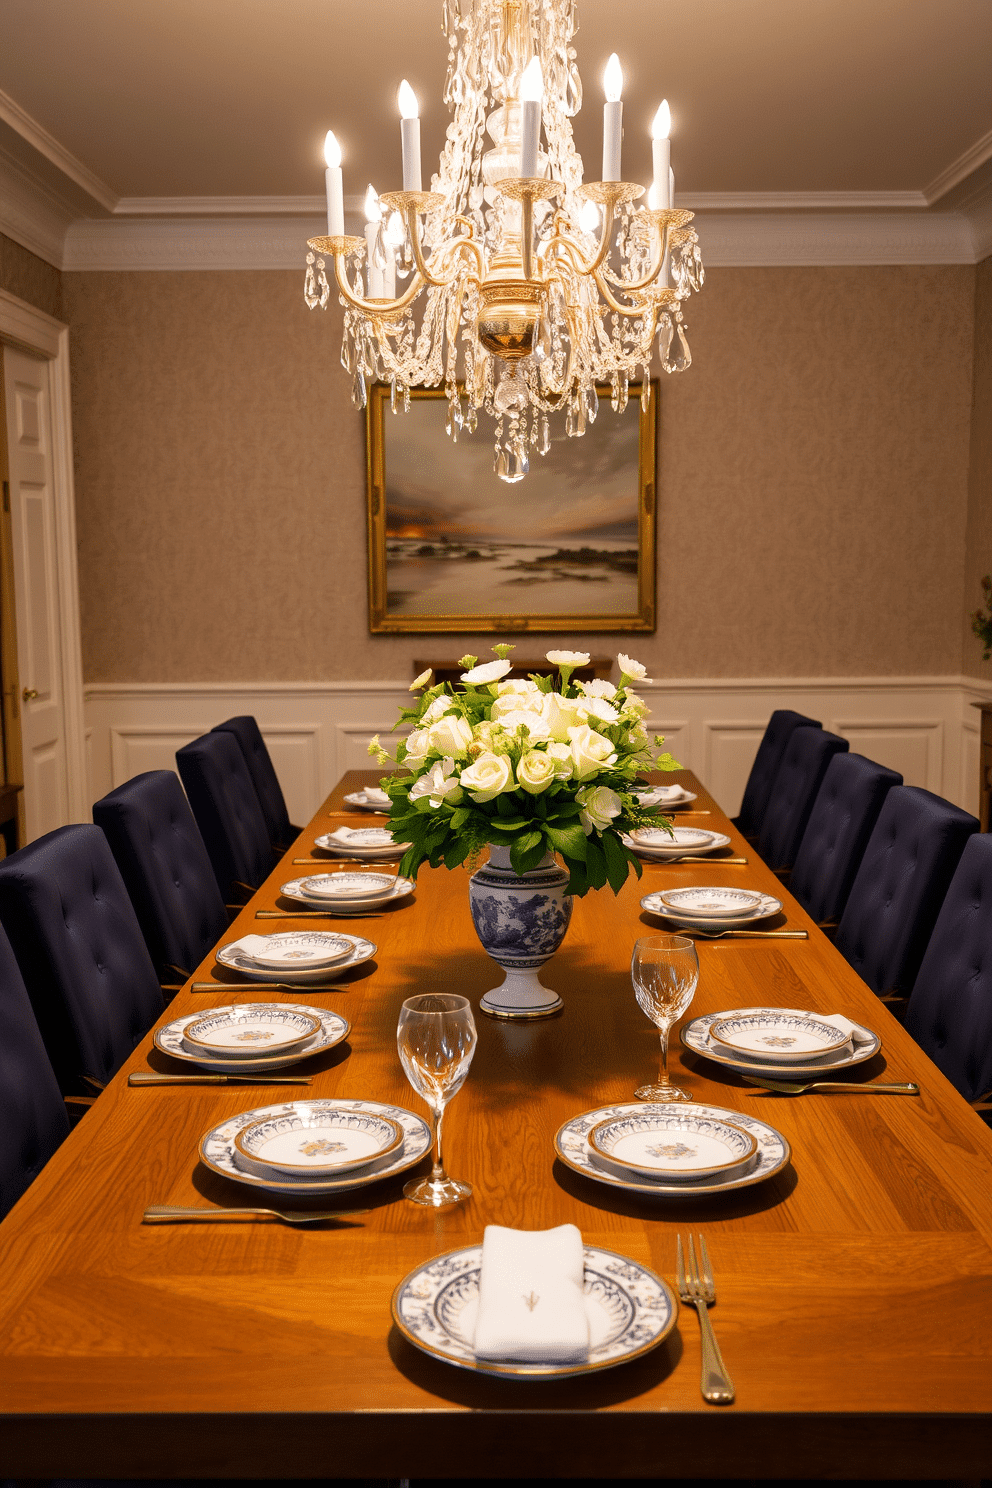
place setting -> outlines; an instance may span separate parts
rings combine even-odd
[[[635,791],[634,794],[642,806],[650,808],[655,807],[663,807],[666,812],[670,810],[683,810],[691,806],[698,798],[697,794],[678,784],[651,787]]]
[[[722,1193],[763,1182],[785,1169],[792,1151],[786,1138],[771,1125],[744,1113],[694,1101],[689,1091],[671,1081],[667,1067],[670,1030],[691,1004],[699,979],[697,948],[686,936],[662,935],[639,938],[632,953],[631,972],[636,1001],[660,1032],[660,1067],[657,1081],[648,1081],[634,1092],[635,1100],[584,1112],[564,1122],[554,1138],[557,1156],[567,1167],[595,1181],[628,1192],[666,1198]]]
[[[410,844],[396,842],[385,827],[355,827],[341,826],[315,837],[315,846],[333,856],[350,858],[372,863],[401,857]]]
[[[387,792],[379,787],[366,787],[355,792],[345,794],[343,798],[344,803],[355,811],[388,815],[390,804],[390,799]]]
[[[363,937],[339,932],[288,930],[267,935],[249,934],[220,946],[215,953],[215,961],[219,968],[255,984],[273,988],[301,986],[322,990],[371,960],[378,950],[377,944]],[[226,990],[232,984],[219,982],[193,982],[193,992]]]
[[[351,871],[339,869],[329,873],[313,874],[281,884],[279,893],[285,898],[302,904],[308,912],[348,918],[379,917],[394,906],[409,900],[416,888],[413,880],[395,873],[367,870]],[[289,912],[269,911],[270,915]],[[266,912],[260,911],[258,917]]]
[[[641,827],[621,836],[623,843],[646,862],[673,863],[704,858],[717,853],[723,853],[731,844],[731,838],[725,834],[709,830],[675,825],[669,830],[657,827]],[[747,857],[721,856],[718,861],[723,864],[747,865]]]
[[[782,912],[782,901],[763,892],[722,885],[697,885],[655,891],[642,897],[639,904],[644,911],[665,921],[673,927],[704,939],[750,939],[807,940],[806,930],[771,928],[765,923]]]
[[[258,1002],[223,1006],[177,1017],[154,1031],[154,1048],[188,1069],[181,1072],[133,1071],[127,1080],[131,1087],[183,1084],[247,1083],[310,1084],[309,1076],[286,1076],[285,1071],[344,1042],[351,1025],[341,1014],[306,1004]]]

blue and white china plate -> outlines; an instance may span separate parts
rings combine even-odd
[[[199,1146],[199,1157],[206,1167],[222,1176],[265,1192],[298,1195],[328,1195],[360,1188],[406,1171],[422,1159],[431,1147],[431,1132],[426,1120],[403,1108],[377,1102],[339,1099],[305,1102],[309,1107],[370,1112],[396,1121],[404,1132],[403,1148],[388,1165],[371,1171],[365,1169],[332,1178],[262,1178],[239,1167],[235,1159],[235,1137],[243,1128],[261,1120],[292,1113],[300,1103],[292,1102],[250,1110],[229,1118],[204,1135]]]
[[[319,901],[343,899],[353,903],[360,900],[388,897],[395,892],[398,875],[371,871],[349,871],[340,869],[332,873],[309,875],[293,882],[297,882],[303,895]]]
[[[343,935],[335,933],[304,931],[287,931],[262,936],[244,937],[241,942],[241,950],[260,966],[272,970],[295,969],[307,970],[325,967],[349,956],[352,950],[351,942]]]
[[[740,1175],[734,1172],[696,1180],[669,1180],[619,1175],[602,1167],[588,1141],[589,1131],[603,1122],[641,1114],[654,1109],[668,1111],[670,1107],[634,1102],[604,1107],[573,1117],[560,1128],[554,1140],[558,1157],[570,1168],[591,1179],[622,1190],[663,1197],[696,1195],[727,1192],[765,1181],[783,1169],[790,1161],[791,1149],[785,1137],[772,1126],[745,1113],[697,1103],[679,1103],[679,1112],[684,1116],[692,1115],[730,1122],[748,1132],[756,1139],[758,1151],[750,1167]]]
[[[701,829],[675,827],[670,834],[659,828],[640,828],[622,837],[625,845],[647,858],[668,861],[691,857],[701,857],[729,846],[731,840],[728,835]]]
[[[411,1271],[395,1289],[390,1306],[395,1324],[408,1341],[422,1351],[464,1369],[518,1379],[541,1379],[589,1373],[620,1365],[655,1348],[670,1333],[678,1318],[678,1303],[666,1284],[651,1270],[617,1253],[590,1246],[584,1247],[585,1301],[590,1327],[590,1350],[586,1361],[564,1364],[523,1363],[476,1359],[473,1344],[483,1247],[475,1244],[431,1259]]]
[[[343,798],[345,804],[356,809],[381,814],[388,814],[390,807],[390,800],[386,792],[380,792],[381,800],[377,797],[370,797],[366,789],[357,792],[346,794]]]
[[[810,1075],[831,1073],[866,1061],[879,1052],[882,1046],[881,1037],[872,1030],[864,1030],[872,1035],[869,1042],[842,1045],[839,1052],[825,1057],[815,1057],[801,1063],[774,1063],[764,1058],[756,1059],[737,1054],[712,1042],[708,1037],[711,1023],[732,1015],[725,1011],[699,1016],[681,1028],[681,1042],[686,1048],[739,1072],[759,1075],[795,1077],[797,1070]],[[738,1013],[778,1015],[792,1011],[772,1008],[737,1009]]]
[[[319,1021],[320,1030],[309,1043],[293,1053],[271,1053],[237,1061],[238,1074],[261,1073],[281,1069],[322,1052],[342,1042],[350,1031],[350,1023],[337,1013],[303,1004],[281,1003],[278,1007],[313,1016]],[[188,1051],[182,1040],[186,1027],[205,1017],[202,1011],[176,1019],[155,1031],[153,1044],[162,1052],[174,1058],[216,1073],[232,1073],[232,1061],[228,1057],[213,1058],[206,1054],[194,1054]]]
[[[254,1003],[228,1006],[204,1013],[184,1027],[182,1038],[184,1046],[190,1054],[241,1063],[261,1054],[295,1055],[321,1032],[321,1022],[316,1010],[302,1010],[281,1004]]]
[[[716,930],[724,928],[741,928],[778,914],[782,908],[782,902],[769,895],[761,894],[756,908],[749,914],[728,916],[721,918],[712,915],[698,916],[672,909],[664,903],[660,891],[645,895],[640,901],[641,908],[651,914],[667,920],[674,926],[684,925],[689,927],[698,926]]]
[[[319,908],[329,915],[347,916],[354,913],[355,909],[365,910],[374,909],[405,898],[414,891],[415,885],[412,879],[395,876],[390,889],[374,897],[349,897],[336,900],[325,895],[314,895],[306,892],[307,878],[294,880],[280,886],[280,893],[288,898],[304,904],[311,908]]]
[[[395,842],[388,830],[381,827],[365,827],[359,828],[339,827],[332,832],[318,836],[315,840],[316,845],[324,850],[342,855],[367,859],[371,861],[401,856],[411,844]]]
[[[731,1053],[763,1062],[790,1063],[829,1056],[850,1043],[850,1038],[843,1031],[808,1014],[800,1015],[784,1010],[771,1013],[733,1013],[717,1019],[710,1026],[709,1039]]]
[[[661,806],[666,810],[683,808],[689,805],[697,799],[697,794],[680,787],[656,787],[651,789],[640,791],[634,793],[642,806],[651,807]],[[669,796],[667,792],[673,789],[679,793]]]
[[[305,986],[309,984],[335,980],[355,967],[371,959],[378,949],[376,944],[362,937],[347,935],[341,937],[352,942],[352,951],[346,958],[326,966],[304,970],[294,967],[285,967],[278,972],[278,980],[288,984]],[[272,970],[261,967],[253,958],[240,950],[238,942],[231,942],[217,949],[215,958],[218,964],[236,972],[250,980],[272,983],[275,977]]]
[[[691,1180],[739,1171],[751,1163],[757,1151],[757,1141],[753,1134],[734,1122],[682,1112],[681,1108],[655,1106],[617,1118],[609,1118],[589,1129],[587,1140],[597,1160],[605,1167],[621,1176]]]
[[[299,1101],[293,1111],[271,1116],[243,1127],[234,1136],[235,1161],[247,1171],[261,1177],[322,1178],[339,1176],[357,1169],[382,1168],[400,1154],[404,1143],[404,1131],[397,1121],[367,1110],[328,1108],[326,1103]]]

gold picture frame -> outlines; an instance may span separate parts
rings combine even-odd
[[[652,378],[646,408],[639,407],[640,384],[631,385],[628,408],[619,416],[610,409],[610,387],[599,387],[600,413],[581,438],[565,439],[563,428],[553,429],[553,446],[546,456],[532,455],[528,477],[511,486],[492,476],[492,430],[485,416],[474,435],[461,435],[455,446],[445,432],[446,402],[443,390],[410,390],[411,411],[392,416],[388,385],[372,386],[366,412],[369,630],[374,633],[654,631],[655,627],[655,513],[658,382]]]

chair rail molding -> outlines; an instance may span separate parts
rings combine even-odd
[[[650,705],[649,729],[664,734],[673,755],[702,778],[726,810],[736,813],[753,758],[771,711],[787,706],[821,719],[825,728],[849,738],[852,749],[902,772],[908,784],[920,785],[971,811],[978,811],[978,714],[971,702],[992,699],[992,682],[958,675],[889,677],[658,679],[637,689]],[[400,707],[410,703],[407,680],[341,682],[91,683],[84,689],[92,801],[143,770],[175,767],[174,751],[228,716],[245,713],[256,716],[283,786],[292,820],[308,820],[346,768],[370,768],[366,745],[375,733],[387,743]]]

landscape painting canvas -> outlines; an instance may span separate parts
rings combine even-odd
[[[369,478],[370,628],[375,631],[606,630],[624,631],[654,628],[655,386],[644,410],[635,388],[622,415],[612,412],[608,389],[601,389],[599,416],[582,437],[567,438],[562,417],[550,419],[552,445],[546,457],[532,452],[529,475],[511,486],[493,472],[493,429],[487,416],[480,417],[477,432],[451,440],[445,432],[447,406],[443,392],[412,393],[409,413],[391,414],[388,388],[374,387],[368,408]]]

